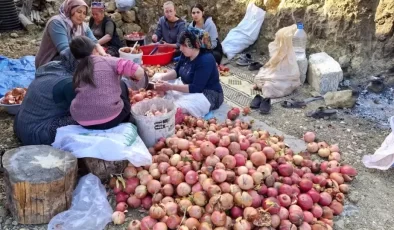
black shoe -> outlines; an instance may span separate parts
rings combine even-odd
[[[257,62],[254,62],[250,64],[248,68],[249,71],[253,71],[258,70],[263,66],[261,63]]]
[[[271,102],[270,98],[263,98],[260,105],[259,109],[261,114],[268,114],[270,112],[271,106]]]
[[[261,100],[262,102],[263,98],[261,95],[257,94],[253,99],[250,104],[250,108],[255,109],[256,109],[260,108]]]

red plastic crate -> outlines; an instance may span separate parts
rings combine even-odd
[[[140,48],[143,52],[142,60],[144,65],[166,65],[170,63],[172,61],[175,50],[174,48],[165,46],[163,45],[159,45],[159,47],[155,54],[151,55],[148,54],[157,46],[155,45],[148,45],[146,46],[141,46]]]

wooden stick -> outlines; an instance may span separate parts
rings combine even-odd
[[[29,20],[24,14],[20,13],[19,16],[19,18],[25,29],[30,32],[36,28],[34,27],[36,27],[34,23]]]
[[[132,48],[130,53],[132,53],[137,45],[138,43],[138,41],[137,41]]]

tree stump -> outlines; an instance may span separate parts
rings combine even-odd
[[[77,159],[70,153],[56,149],[50,146],[42,145],[33,145],[16,148],[6,151],[3,157],[2,162],[4,169],[4,173],[5,187],[7,199],[7,206],[10,210],[14,218],[21,224],[40,224],[49,223],[52,217],[61,212],[69,209],[72,201],[72,194],[76,184],[77,178]]]
[[[89,172],[97,176],[102,181],[109,179],[110,175],[113,174],[119,174],[123,172],[123,171],[127,166],[129,162],[127,160],[121,161],[105,161],[100,159],[92,158],[84,158],[84,162]]]

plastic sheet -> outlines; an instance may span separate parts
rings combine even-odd
[[[48,230],[100,230],[104,229],[107,224],[112,221],[112,215],[113,211],[107,199],[106,191],[99,178],[92,174],[88,174],[80,179],[78,185],[74,191],[71,208],[68,210],[58,214],[52,218],[48,225]]]
[[[6,92],[14,88],[19,87],[28,87],[35,77],[35,56],[25,56],[18,59],[11,59],[4,56],[0,56],[0,97],[4,96]]]

